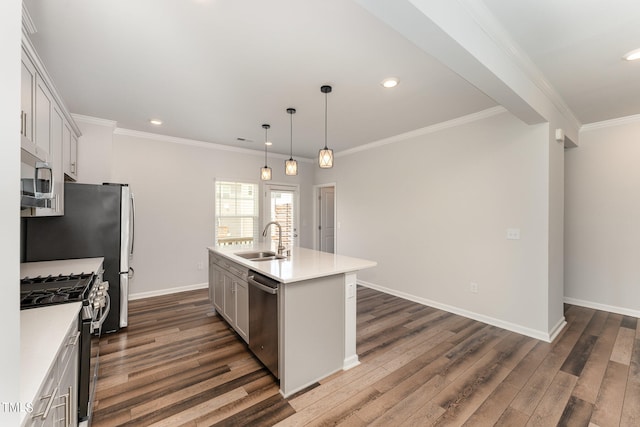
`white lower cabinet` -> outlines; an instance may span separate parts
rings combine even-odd
[[[210,252],[209,257],[209,297],[218,313],[224,318],[243,339],[247,344],[249,339],[249,309],[248,286],[247,280],[248,270],[244,267],[240,266]]]
[[[33,403],[33,411],[24,419],[23,427],[29,427],[41,426],[64,427],[77,426],[78,378],[79,336],[78,324],[74,322],[70,328],[44,381]]]

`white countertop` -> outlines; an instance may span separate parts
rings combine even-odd
[[[65,275],[85,273],[93,273],[97,272],[103,262],[104,258],[100,257],[96,258],[88,258],[61,260],[21,263],[20,268],[20,278],[28,277],[33,278],[40,276],[45,277],[51,275]]]
[[[265,261],[250,261],[234,254],[236,253],[271,250],[275,252],[269,243],[250,246],[221,246],[209,247],[208,249],[234,262],[245,266],[252,270],[259,272],[282,283],[290,283],[338,274],[356,271],[376,266],[377,262],[298,247],[291,248],[291,256],[285,259]]]
[[[20,357],[20,402],[31,402],[36,403],[34,399],[51,366],[72,323],[77,323],[79,312],[82,306],[82,302],[76,302],[31,309],[21,310],[20,331],[21,338]],[[26,414],[21,412],[21,424]]]

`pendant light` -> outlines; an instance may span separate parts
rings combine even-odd
[[[293,141],[292,132],[292,118],[296,111],[294,108],[287,108],[287,112],[290,116],[290,133],[291,137],[290,142],[291,140],[290,151],[290,159],[285,161],[285,174],[289,176],[293,176],[297,175],[297,161],[292,158],[292,139]]]
[[[261,170],[261,180],[265,181],[270,180],[271,180],[272,176],[272,172],[271,168],[267,166],[267,146],[272,144],[268,140],[268,130],[271,126],[268,124],[263,124],[262,126],[265,130],[265,165]]]
[[[327,94],[332,91],[332,87],[324,84],[321,88],[321,92],[325,94],[325,144],[323,149],[319,150],[319,155],[318,159],[320,168],[333,168],[333,150],[327,147]]]

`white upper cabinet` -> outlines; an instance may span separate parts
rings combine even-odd
[[[77,177],[77,154],[79,130],[70,115],[29,39],[25,36],[22,43],[21,74],[21,146],[22,150],[21,165],[22,191],[21,216],[47,216],[64,215],[64,180],[76,181]],[[35,185],[42,185],[44,196],[36,194]],[[45,184],[49,180],[50,191]]]
[[[20,116],[21,124],[21,140],[22,148],[33,155],[37,157],[36,150],[36,146],[34,140],[33,118],[35,109],[34,104],[36,77],[37,73],[34,65],[24,51],[22,51],[21,72],[21,112]]]
[[[63,130],[63,166],[64,174],[73,181],[77,181],[77,156],[78,138],[72,131],[68,122],[65,119]]]

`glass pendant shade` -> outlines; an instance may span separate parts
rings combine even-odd
[[[285,161],[285,171],[286,175],[290,176],[294,176],[297,175],[297,161],[290,158],[291,159]]]
[[[332,168],[333,166],[333,150],[326,147],[323,149],[319,150],[319,158],[318,156],[319,164],[320,168]]]
[[[261,169],[261,180],[265,181],[273,179],[272,178],[272,170],[270,167],[266,166],[262,168]]]
[[[328,148],[327,145],[327,94],[332,91],[332,87],[324,84],[321,88],[321,92],[325,94],[325,138],[325,144],[323,149],[319,150],[318,162],[320,168],[333,168],[333,150]]]
[[[265,131],[265,165],[261,170],[261,174],[260,176],[261,180],[265,181],[273,179],[272,178],[272,171],[270,167],[268,167],[267,160],[267,146],[272,144],[268,141],[268,130],[271,126],[268,124],[263,124],[262,127]]]
[[[287,108],[287,112],[290,116],[290,159],[285,161],[285,174],[288,176],[293,176],[297,175],[298,169],[297,161],[293,159],[292,153],[293,141],[293,129],[292,124],[293,116],[296,112],[296,109],[292,108]]]

